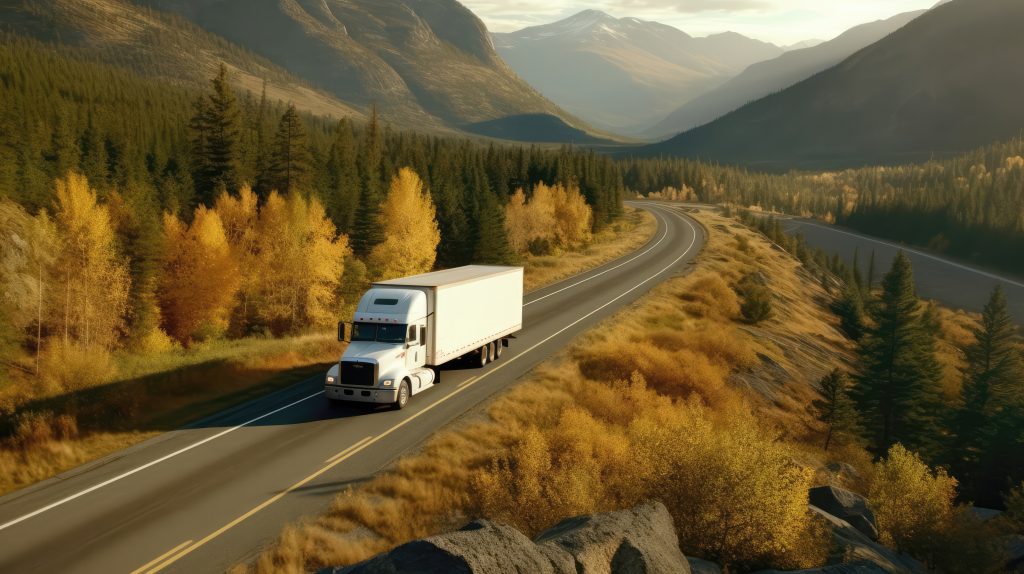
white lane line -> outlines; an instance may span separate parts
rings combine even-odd
[[[116,476],[29,513],[0,525],[0,531],[67,503],[160,463],[175,457],[237,430],[322,394],[325,391],[319,391],[315,393],[252,419],[234,427],[225,430],[145,464]]]
[[[658,246],[667,236],[668,230],[667,225],[661,236],[656,243],[628,260],[608,269],[553,292],[528,302],[522,306],[525,307],[579,285],[619,268],[629,263],[646,254]],[[652,210],[651,213],[657,216],[660,212]]]
[[[291,492],[320,476],[350,457],[380,441],[430,411],[513,362],[583,321],[611,305],[660,275],[675,265],[689,253],[696,241],[697,231],[684,216],[676,215],[689,226],[692,232],[692,238],[690,244],[684,252],[671,263],[638,284],[553,334],[525,350],[518,353],[491,370],[473,379],[466,384],[441,397],[415,413],[402,420],[387,430],[372,438],[368,437],[344,451],[345,454],[296,484],[281,492],[242,515],[195,543],[181,550],[146,572],[146,574],[156,574],[267,507]]]
[[[159,458],[83,490],[54,502],[41,508],[0,525],[0,531],[15,525],[72,501],[97,490],[126,478],[151,467],[182,454],[251,424],[315,397],[323,394],[325,391],[320,391],[250,420],[241,424],[223,431]],[[579,322],[578,320],[542,342],[549,340]],[[519,355],[503,363],[502,366],[515,360]],[[692,230],[693,226],[686,220],[680,217]],[[689,251],[695,241],[695,235],[690,246],[683,256]],[[623,265],[637,258],[635,257],[615,267]],[[667,234],[667,229],[658,243],[662,241]],[[655,247],[653,246],[641,254],[645,254]],[[573,285],[579,285],[587,280],[583,280]],[[616,299],[597,310],[602,309],[616,300]],[[592,313],[584,317],[580,321],[594,314]],[[469,381],[462,383],[468,386]],[[536,345],[529,349],[531,351]],[[500,366],[493,370],[498,370]],[[571,286],[559,291],[570,288]]]
[[[898,249],[970,272],[1018,287],[1024,288],[1024,283],[1013,280],[975,268],[961,264],[924,252],[898,244],[855,233],[849,232],[829,226],[822,225],[810,222],[792,218],[788,220],[793,222],[797,225],[803,225],[817,227],[829,231],[876,243]]]

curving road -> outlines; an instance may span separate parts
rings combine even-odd
[[[638,251],[591,271],[528,294],[524,301],[524,328],[500,360],[482,369],[456,368],[444,372],[439,386],[413,398],[405,411],[374,411],[330,404],[322,395],[322,379],[314,378],[12,494],[0,499],[0,572],[148,573],[163,572],[218,572],[251,556],[277,536],[284,523],[318,513],[344,486],[367,479],[444,426],[513,383],[527,371],[565,346],[572,338],[636,299],[665,279],[686,271],[703,246],[705,231],[676,208],[662,205],[636,204],[656,215],[659,227],[651,241]]]
[[[876,282],[888,270],[897,252],[902,249],[912,261],[919,296],[936,300],[947,306],[979,312],[987,301],[995,284],[1002,284],[1011,313],[1018,324],[1024,324],[1024,279],[947,259],[928,252],[851,231],[847,229],[798,218],[781,218],[780,223],[786,233],[802,233],[811,247],[821,248],[830,254],[837,253],[847,261],[852,262],[855,250],[859,251],[859,262],[863,273],[867,273],[869,260],[873,250],[876,256]]]

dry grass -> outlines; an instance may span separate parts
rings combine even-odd
[[[404,457],[390,470],[359,486],[344,490],[325,513],[315,519],[287,526],[280,538],[251,564],[236,566],[235,572],[303,572],[325,566],[350,564],[412,539],[455,528],[474,516],[489,515],[513,522],[531,533],[569,515],[614,509],[670,491],[683,549],[740,564],[797,567],[820,563],[827,545],[806,517],[806,487],[829,457],[800,439],[817,442],[820,432],[807,409],[819,376],[850,359],[850,347],[825,305],[828,296],[791,256],[773,249],[758,235],[717,215],[704,213],[697,216],[712,233],[695,273],[662,283],[636,305],[607,320],[616,329],[594,328],[559,355],[542,364],[479,415],[432,437],[418,453]],[[773,292],[776,317],[755,327],[741,324],[734,284],[750,272],[762,272]],[[743,548],[709,546],[717,510],[726,507],[758,525]],[[764,498],[721,495],[735,489],[714,486],[717,475],[734,477],[734,471],[753,481],[742,491],[773,493]],[[756,518],[767,507],[784,530],[775,531]],[[772,479],[748,471],[756,467],[772,468]],[[656,492],[641,487],[646,484],[658,485]],[[676,429],[668,436],[658,429]]]
[[[596,267],[636,250],[647,242],[655,233],[657,227],[655,217],[648,212],[626,206],[624,217],[595,235],[589,244],[581,250],[570,251],[554,255],[537,256],[529,255],[524,258],[524,289],[528,292]]]

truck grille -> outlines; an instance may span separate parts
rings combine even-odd
[[[340,384],[345,385],[374,386],[377,380],[377,365],[373,363],[369,363],[348,361],[343,361],[340,365]]]

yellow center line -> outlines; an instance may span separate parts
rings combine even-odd
[[[457,385],[457,389],[463,387],[472,383],[479,378],[481,377],[478,376],[474,376],[462,382]]]
[[[347,452],[317,471],[237,518],[195,543],[186,547],[146,572],[146,574],[155,574],[221,535],[228,530],[321,475],[368,447],[374,444],[467,389],[472,385],[497,372],[554,338],[633,292],[671,268],[688,254],[696,243],[696,229],[684,217],[676,215],[691,228],[693,237],[687,249],[671,263],[639,283],[542,340],[498,365],[488,372],[464,382],[450,393],[400,422],[376,437],[364,439],[359,446],[352,446]]]
[[[324,462],[328,463],[332,462],[338,458],[347,454],[352,450],[360,446],[365,442],[371,439],[373,436],[368,436],[333,456]]]
[[[133,574],[139,574],[147,569],[163,560],[182,549],[184,547],[193,542],[193,540],[186,540],[180,544],[130,573]]]

